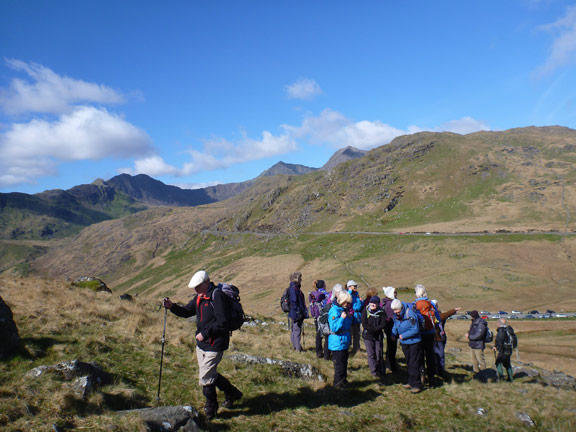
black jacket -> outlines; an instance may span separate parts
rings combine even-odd
[[[383,339],[383,330],[386,325],[386,316],[385,311],[380,308],[373,312],[371,310],[368,314],[369,306],[367,306],[362,309],[361,317],[361,321],[364,329],[363,334],[363,338],[369,340],[374,340],[378,341]]]
[[[174,304],[170,310],[175,315],[186,318],[193,316],[197,316],[197,329],[195,334],[201,333],[205,339],[201,342],[197,340],[197,346],[204,351],[219,352],[228,349],[230,336],[226,324],[226,311],[225,294],[212,283],[211,283],[206,296],[201,296],[197,295],[185,306]]]
[[[474,349],[485,349],[485,342],[484,342],[487,329],[487,322],[480,317],[472,321],[469,331],[469,346]]]

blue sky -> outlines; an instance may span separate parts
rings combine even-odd
[[[124,173],[145,173],[166,183],[188,188],[252,179],[280,160],[320,168],[337,149],[350,145],[367,150],[388,143],[396,136],[427,130],[463,133],[528,126],[558,125],[576,128],[576,2],[556,0],[411,1],[189,0],[156,1],[145,0],[1,0],[0,5],[0,191],[34,193],[49,189],[63,189]]]

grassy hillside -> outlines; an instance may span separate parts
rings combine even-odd
[[[246,394],[238,406],[232,410],[221,409],[220,414],[204,430],[265,431],[309,430],[321,420],[323,427],[334,431],[355,430],[419,431],[440,430],[459,430],[514,431],[531,429],[515,417],[518,412],[529,414],[539,430],[572,431],[576,428],[575,391],[543,386],[529,376],[519,376],[513,384],[481,383],[474,380],[462,336],[469,322],[449,321],[447,369],[453,380],[443,386],[412,395],[400,386],[405,378],[403,371],[397,378],[389,375],[381,385],[370,376],[364,351],[351,359],[349,376],[352,386],[345,391],[335,391],[330,385],[333,374],[332,363],[314,358],[311,327],[305,327],[305,353],[297,353],[289,348],[289,335],[284,325],[261,315],[256,304],[244,302],[248,312],[266,321],[268,326],[246,327],[233,335],[229,353],[241,353],[313,364],[325,378],[325,382],[286,377],[279,367],[271,365],[253,366],[224,359],[220,369]],[[135,416],[118,416],[120,410],[156,405],[162,329],[164,313],[158,310],[158,301],[140,297],[133,303],[121,301],[116,295],[86,291],[49,279],[0,277],[2,298],[11,306],[25,349],[24,354],[0,363],[0,429],[11,432],[51,430],[52,424],[67,430],[116,431],[145,431],[144,424]],[[161,396],[161,405],[191,405],[200,409],[203,400],[197,381],[197,365],[193,353],[192,323],[168,314]],[[521,360],[575,374],[576,321],[550,321],[536,327],[534,322],[514,322],[519,337]],[[40,365],[50,365],[74,359],[89,362],[95,361],[115,377],[113,383],[103,387],[84,400],[74,395],[69,385],[56,374],[46,374],[34,379],[25,377],[26,372]],[[485,409],[486,416],[476,415],[478,408]],[[399,350],[399,359],[402,370],[405,362]]]

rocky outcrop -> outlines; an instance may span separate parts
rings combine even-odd
[[[84,276],[86,277],[81,277],[77,279],[72,282],[72,286],[84,288],[88,288],[94,291],[101,292],[105,292],[112,293],[111,289],[107,287],[107,286],[101,279],[94,277],[88,277]]]
[[[0,296],[0,359],[8,358],[17,353],[20,348],[20,340],[17,327],[13,319],[13,315],[11,309]]]
[[[272,359],[254,356],[251,355],[238,353],[229,355],[226,357],[234,361],[250,364],[263,365],[279,365],[282,369],[285,375],[290,377],[310,379],[316,379],[320,381],[324,381],[324,377],[320,373],[318,369],[309,364],[303,364],[290,361]]]
[[[90,363],[82,362],[77,360],[74,360],[49,366],[43,365],[30,370],[26,375],[26,377],[34,379],[39,377],[47,372],[59,373],[65,381],[75,381],[71,384],[71,388],[76,395],[82,398],[86,398],[91,393],[98,387],[112,383],[112,375],[104,371],[99,365],[94,362]]]
[[[198,424],[199,414],[192,406],[167,406],[166,407],[148,408],[133,410],[121,411],[120,414],[138,414],[146,424],[150,431],[155,432],[165,432],[169,431],[188,432],[195,432],[201,430]]]

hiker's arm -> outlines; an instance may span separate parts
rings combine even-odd
[[[196,315],[196,295],[187,305],[183,306],[179,305],[180,304],[173,303],[171,307],[169,308],[172,313],[180,317],[187,318]]]
[[[457,309],[455,308],[446,312],[442,312],[440,313],[441,321],[443,321],[457,313]]]

